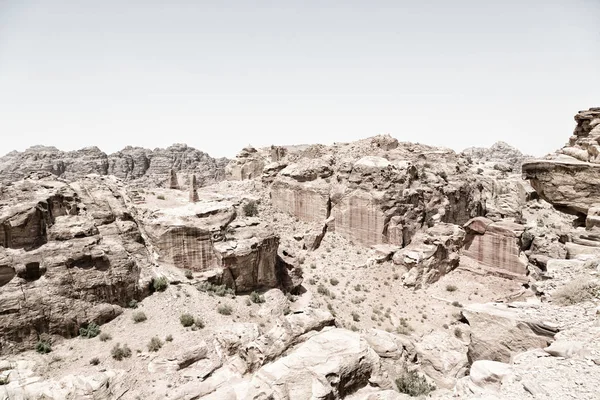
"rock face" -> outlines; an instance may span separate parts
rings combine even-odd
[[[575,116],[576,126],[573,136],[569,139],[569,143],[555,154],[548,156],[543,160],[533,160],[523,164],[523,174],[525,178],[530,180],[531,184],[542,198],[564,211],[587,214],[589,208],[600,201],[600,181],[598,181],[598,174],[600,170],[600,145],[597,141],[600,137],[600,108],[592,108],[587,111],[581,111]]]
[[[25,177],[32,173],[47,172],[69,181],[76,180],[89,174],[112,175],[127,181],[135,181],[142,186],[154,186],[160,184],[168,187],[171,168],[179,173],[186,183],[190,174],[197,174],[201,186],[220,181],[224,176],[224,170],[228,160],[224,159],[213,159],[207,154],[182,144],[177,144],[165,149],[158,149],[152,150],[136,147],[128,147],[116,153],[108,155],[95,147],[90,147],[75,151],[65,152],[52,147],[36,146],[30,148],[23,152],[14,151],[0,158],[0,182],[4,183],[16,181]]]
[[[117,316],[130,300],[143,296],[147,290],[144,283],[149,281],[150,256],[145,247],[138,224],[133,217],[125,191],[114,178],[95,177],[71,183],[49,179],[20,181],[0,189],[2,238],[0,249],[1,290],[0,295],[0,351],[5,352],[29,348],[45,333],[71,337],[78,335],[79,327],[93,321],[100,324]]]
[[[490,272],[506,276],[522,276],[526,275],[528,262],[527,258],[521,251],[521,237],[525,229],[522,225],[507,221],[494,222],[484,217],[478,217],[471,220],[465,224],[466,235],[463,252],[464,255],[477,261],[481,264],[488,268]]]
[[[403,283],[407,286],[420,288],[436,281],[459,265],[459,251],[463,244],[465,233],[461,228],[455,225],[440,223],[431,228],[417,234],[409,245],[394,254],[393,260],[395,264],[404,266],[408,271],[403,277]]]
[[[257,178],[262,176],[265,163],[264,158],[259,154],[255,148],[250,146],[245,148],[232,160],[226,165],[225,172],[226,178],[232,180],[244,180]]]
[[[224,284],[240,293],[258,288],[270,288],[278,285],[277,252],[280,239],[259,218],[245,217],[238,217],[237,208],[241,205],[241,200],[203,201],[192,203],[182,203],[184,195],[179,191],[173,190],[165,193],[165,197],[177,199],[175,203],[149,203],[140,205],[142,223],[147,234],[157,253],[158,261],[162,264],[207,274],[213,276],[217,283]]]
[[[485,206],[475,177],[468,173],[468,161],[452,151],[407,143],[401,143],[388,136],[380,136],[357,142],[311,149],[299,154],[288,155],[291,162],[275,178],[271,187],[271,199],[274,207],[307,222],[324,222],[327,218],[333,217],[327,228],[359,243],[368,246],[387,243],[398,245],[408,245],[418,230],[431,226],[436,222],[443,222],[463,224],[473,217],[484,214]]]

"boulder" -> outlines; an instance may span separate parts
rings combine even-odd
[[[381,365],[378,356],[358,334],[342,329],[330,329],[314,336],[301,345],[290,354],[260,368],[254,375],[251,381],[251,389],[247,398],[283,398],[291,400],[298,400],[312,398],[342,398],[358,389],[367,385],[371,382],[386,381],[382,377]]]
[[[553,340],[554,334],[558,332],[556,328],[542,322],[525,319],[519,315],[517,310],[500,303],[490,303],[486,304],[473,304],[466,307],[462,310],[462,314],[469,324],[471,333],[471,339],[468,349],[468,357],[470,361],[487,360],[502,362],[509,362],[514,354],[537,348],[546,348]]]
[[[434,331],[422,337],[420,341],[415,344],[418,359],[421,365],[422,370],[432,379],[433,379],[438,387],[450,389],[455,385],[456,380],[464,376],[468,369],[469,361],[467,357],[467,345],[460,340],[444,331]]]

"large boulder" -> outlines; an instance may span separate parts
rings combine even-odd
[[[517,309],[511,308],[504,304],[496,303],[474,304],[465,307],[462,311],[462,315],[470,325],[471,337],[468,352],[468,357],[471,362],[479,360],[489,360],[503,362],[510,362],[512,356],[517,353],[536,348],[546,348],[553,340],[554,334],[558,332],[556,328],[542,322],[528,319],[520,315]]]
[[[358,334],[342,329],[332,329],[315,335],[288,355],[260,368],[252,378],[251,385],[247,398],[283,398],[291,400],[302,400],[310,398],[342,398],[358,389],[367,385],[371,382],[379,382],[385,386],[385,381],[378,356]]]

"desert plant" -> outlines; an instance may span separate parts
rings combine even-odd
[[[102,332],[99,336],[99,340],[103,342],[104,342],[108,341],[112,339],[112,336],[110,334]]]
[[[203,329],[205,327],[205,323],[204,322],[201,318],[197,317],[196,319],[195,317],[194,323],[195,327],[197,327],[199,329]]]
[[[230,288],[225,285],[216,285],[209,282],[202,282],[196,286],[199,291],[205,292],[216,295],[220,297],[230,296],[231,297],[235,297],[235,292]]]
[[[35,348],[38,353],[42,354],[46,354],[51,352],[52,350],[49,340],[40,339],[36,344]]]
[[[82,338],[93,338],[99,335],[101,331],[99,326],[95,323],[94,322],[90,322],[86,327],[83,327],[79,329],[79,333]]]
[[[157,336],[153,336],[147,346],[149,351],[153,352],[157,352],[161,347],[162,349],[163,343]]]
[[[134,299],[133,299],[129,301],[128,306],[129,308],[136,309],[138,306],[138,301]]]
[[[112,348],[111,352],[111,356],[116,360],[121,361],[122,359],[131,357],[132,352],[131,351],[129,347],[125,344],[121,347],[120,343],[118,343]]]
[[[454,285],[446,285],[446,291],[451,292],[455,292],[457,289],[458,288]]]
[[[193,272],[190,270],[186,270],[185,272],[185,276],[186,278],[191,280],[192,278],[193,280]]]
[[[147,320],[147,318],[144,312],[140,311],[139,311],[132,314],[132,318],[134,322],[134,323],[138,323],[143,322]]]
[[[173,340],[173,336],[170,334],[166,336],[165,339],[166,342],[172,342]]]
[[[395,381],[397,387],[399,392],[402,393],[407,394],[412,397],[416,397],[426,395],[435,389],[426,379],[426,378],[420,375],[415,371],[411,371],[405,370]]]
[[[460,339],[461,337],[462,339],[462,332],[460,328],[458,327],[457,326],[454,330],[454,335],[455,337]]]
[[[180,320],[181,324],[185,327],[191,327],[193,324],[194,326],[194,317],[190,314],[185,313],[180,316]]]
[[[100,364],[100,361],[98,357],[95,357],[90,360],[90,364],[96,366]]]
[[[165,196],[163,195],[158,195],[157,198],[159,200],[165,200]]]
[[[243,211],[245,216],[249,217],[253,217],[258,215],[258,208],[256,202],[252,200],[249,200],[243,207]]]
[[[153,279],[152,284],[154,291],[158,291],[160,292],[165,291],[169,284],[169,283],[166,277],[159,277]]]
[[[452,304],[452,306],[460,308],[464,307],[463,306],[460,302],[456,301],[454,301],[450,304]]]
[[[568,283],[564,286],[556,290],[552,295],[556,302],[562,305],[572,305],[584,302],[592,299],[600,295],[600,288],[597,283],[591,282],[587,279],[583,277],[580,277]]]
[[[335,278],[331,278],[330,280],[330,284],[334,286],[337,286],[339,284],[339,280]]]
[[[220,305],[219,307],[218,305],[217,312],[220,314],[228,316],[232,314],[233,310],[231,306],[227,305]]]
[[[265,298],[257,292],[255,291],[254,291],[250,294],[250,298],[253,303],[258,304],[263,303],[265,302]]]
[[[322,284],[320,284],[317,289],[317,292],[325,296],[331,296],[331,293],[328,288],[327,288]]]
[[[351,315],[353,319],[354,322],[359,322],[360,320],[360,315],[356,312],[352,312]]]

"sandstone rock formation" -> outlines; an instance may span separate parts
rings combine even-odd
[[[504,142],[500,141],[495,143],[489,148],[473,147],[463,150],[462,154],[474,160],[493,164],[497,170],[504,170],[507,172],[512,171],[519,172],[524,161],[531,158],[531,156],[524,155],[517,149]]]
[[[463,244],[465,233],[458,225],[440,223],[416,235],[412,242],[407,246],[393,255],[393,262],[406,268],[408,272],[403,276],[403,283],[407,286],[420,288],[436,281],[442,276],[456,268],[459,264],[459,252]]]
[[[483,217],[478,217],[471,220],[465,224],[466,235],[463,253],[466,256],[475,260],[486,267],[490,272],[507,276],[513,275],[519,277],[526,275],[528,262],[527,258],[522,252],[521,237],[526,227],[506,220],[495,222]]]
[[[525,319],[519,315],[518,311],[501,304],[475,304],[467,307],[461,312],[469,324],[471,331],[471,341],[469,345],[468,357],[471,362],[479,360],[489,360],[503,362],[509,362],[513,356],[519,352],[537,348],[544,348],[553,341],[553,337],[559,329],[539,321]]]
[[[255,148],[248,146],[241,151],[236,157],[228,163],[225,169],[225,174],[227,179],[238,180],[254,179],[262,176],[265,163],[264,158],[259,154]]]
[[[0,158],[0,182],[4,183],[17,181],[33,173],[44,171],[70,181],[79,179],[89,174],[108,175],[113,175],[124,180],[137,182],[142,186],[157,186],[161,183],[168,183],[170,170],[174,169],[185,177],[194,173],[198,176],[201,185],[206,185],[222,180],[224,176],[224,170],[228,160],[224,159],[214,159],[202,152],[182,144],[176,144],[165,149],[150,150],[137,147],[128,147],[116,153],[108,155],[96,147],[90,147],[75,151],[64,152],[53,147],[35,146],[21,152],[14,151]]]
[[[31,347],[41,335],[47,333],[70,337],[77,336],[81,326],[91,322],[100,324],[117,316],[130,300],[143,297],[147,290],[145,285],[150,279],[148,268],[151,262],[137,223],[133,217],[124,188],[113,178],[95,177],[71,183],[49,179],[20,181],[0,188],[1,215],[0,268],[2,272],[2,294],[0,298],[0,351],[5,352]]]
[[[575,116],[576,128],[567,145],[556,153],[547,157],[543,160],[537,160],[529,161],[523,164],[523,176],[529,180],[540,196],[557,207],[568,212],[587,214],[589,208],[600,202],[600,194],[597,177],[600,170],[600,163],[598,138],[600,138],[600,108],[592,108],[587,111],[581,111]]]

